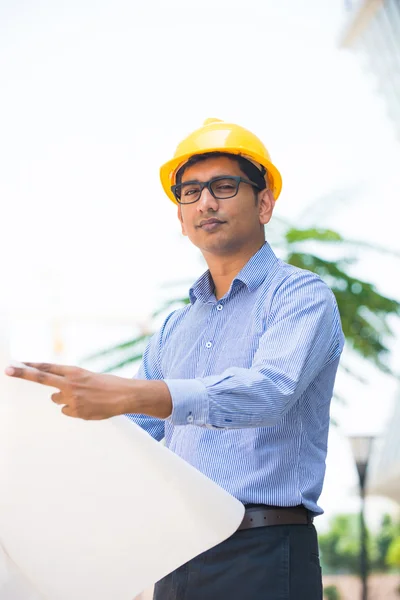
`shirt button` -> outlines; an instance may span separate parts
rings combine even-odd
[[[212,347],[212,344],[209,340],[205,345],[208,349]]]
[[[217,310],[220,311],[223,309],[223,305],[219,304],[217,307]]]
[[[192,415],[189,415],[187,418],[187,422],[189,423],[193,423],[194,419]]]

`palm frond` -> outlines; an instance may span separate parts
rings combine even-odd
[[[153,312],[152,316],[153,318],[157,317],[165,312],[170,308],[175,305],[178,307],[186,305],[190,303],[190,301],[189,297],[184,296],[186,297],[181,297],[177,299],[172,299],[165,302],[164,303],[161,307],[154,312]]]
[[[353,370],[352,368],[347,365],[343,358],[342,358],[340,362],[340,367],[342,371],[343,371],[352,378],[359,382],[361,384],[366,385],[368,384],[368,380],[362,375],[361,375]]]
[[[268,226],[270,234],[277,238],[273,245],[284,248],[285,261],[297,267],[311,271],[320,276],[331,288],[336,298],[341,317],[343,330],[347,344],[354,352],[368,363],[374,365],[384,373],[397,377],[386,363],[390,353],[388,343],[393,333],[390,318],[400,316],[400,301],[381,295],[372,283],[358,278],[349,273],[349,268],[356,263],[356,258],[347,252],[345,257],[338,256],[335,260],[327,260],[315,252],[315,248],[340,248],[347,247],[362,248],[399,258],[400,252],[365,242],[346,239],[338,232],[328,228],[316,227],[295,227],[283,218],[275,217],[276,228]],[[146,333],[89,356],[87,360],[116,356],[121,353],[125,355],[106,368],[106,372],[121,368],[140,359],[151,334]],[[152,318],[156,319],[173,308],[183,307],[189,303],[187,295],[176,298],[169,298],[152,314]],[[366,377],[349,367],[342,358],[340,368],[363,385],[367,383]],[[177,290],[177,281],[171,285]],[[310,248],[314,252],[302,251]],[[339,401],[339,396],[335,391],[335,397]]]
[[[137,337],[115,345],[90,355],[83,358],[83,361],[89,361],[115,354],[116,353],[130,349],[134,349],[138,345],[141,343],[147,342],[151,334],[143,334]]]
[[[330,242],[343,242],[343,237],[338,233],[332,230],[328,229],[319,229],[315,228],[303,229],[298,229],[292,227],[287,230],[285,235],[285,239],[288,244],[292,244],[307,241]]]
[[[112,364],[102,371],[105,373],[109,373],[120,369],[130,364],[136,363],[142,359],[142,353],[138,353],[137,355],[131,356],[119,362]]]

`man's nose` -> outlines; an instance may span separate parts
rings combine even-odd
[[[198,211],[202,212],[206,212],[208,210],[212,210],[216,211],[218,208],[218,201],[214,198],[209,189],[206,186],[202,191],[199,200],[196,202]]]

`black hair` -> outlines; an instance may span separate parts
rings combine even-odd
[[[180,167],[176,174],[175,183],[180,184],[182,180],[182,177],[186,169],[198,163],[211,158],[215,158],[226,157],[237,162],[241,170],[249,180],[256,184],[258,189],[253,187],[256,199],[258,199],[258,192],[266,188],[266,184],[265,175],[266,171],[263,166],[261,170],[249,160],[240,155],[225,152],[215,151],[191,156],[185,164]]]

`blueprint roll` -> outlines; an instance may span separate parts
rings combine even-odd
[[[244,508],[240,502],[152,438],[124,416],[102,421],[86,421],[65,417],[50,399],[53,389],[29,382],[8,378],[2,373],[10,358],[3,339],[0,382],[1,395],[0,408],[0,538],[2,550],[13,569],[30,588],[33,600],[131,600],[164,576],[192,558],[223,541],[235,532],[243,518]],[[0,595],[0,600],[31,600],[11,591],[7,597]]]

